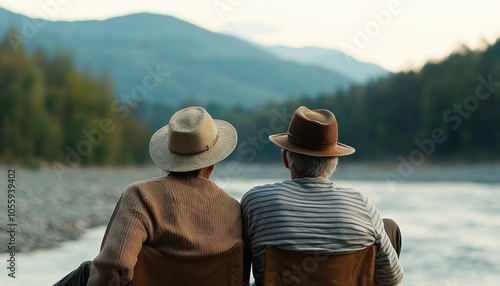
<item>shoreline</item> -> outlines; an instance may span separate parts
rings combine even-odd
[[[340,159],[337,169],[331,178],[333,181],[338,180],[382,181],[389,181],[401,183],[406,182],[420,182],[424,181],[435,182],[463,182],[486,183],[500,183],[500,163],[478,163],[474,164],[458,163],[451,164],[443,163],[435,163],[423,164],[419,166],[408,164],[396,164],[392,162],[344,162]],[[276,163],[255,163],[251,164],[237,163],[245,170],[240,172],[251,178],[260,178],[264,179],[271,178],[275,179],[277,177],[268,175],[280,174],[280,178],[287,179],[289,175],[283,165]],[[227,165],[234,164],[234,162],[220,164],[223,169]]]
[[[346,163],[342,166],[339,162],[338,172],[334,174],[333,178],[343,179],[366,180],[388,180],[404,182],[418,182],[422,181],[437,182],[464,182],[487,183],[500,183],[500,163],[491,163],[469,164],[464,163],[458,164],[427,164],[420,166],[413,166],[409,164],[377,163]],[[358,175],[358,171],[366,171],[363,176]]]
[[[29,252],[18,253],[17,258],[19,262],[19,268],[14,279],[7,276],[6,269],[0,271],[0,285],[7,285],[18,286],[25,285],[51,285],[61,279],[70,272],[77,268],[80,263],[87,260],[92,260],[98,254],[101,241],[104,234],[105,226],[87,228],[80,238],[76,240],[62,242],[59,246],[46,249],[39,249]],[[8,257],[8,253],[0,253],[0,260],[5,261]]]
[[[118,199],[126,186],[135,181],[153,177],[162,176],[161,170],[155,166],[116,168],[111,167],[101,168],[88,167],[75,169],[66,172],[60,176],[52,169],[32,170],[18,167],[16,202],[16,219],[19,225],[16,241],[16,253],[30,253],[34,251],[58,247],[64,242],[78,240],[91,227],[101,227],[106,225]],[[500,184],[500,164],[482,164],[426,165],[412,169],[402,167],[394,164],[382,163],[345,163],[341,161],[336,172],[332,177],[332,181],[387,181],[387,189],[397,184],[416,182],[468,182],[484,184]],[[257,182],[262,183],[269,183],[290,178],[288,172],[281,164],[237,164],[230,161],[217,165],[212,179],[224,189],[232,177],[242,180],[244,189]],[[7,231],[1,231],[0,241],[8,241],[9,237]],[[7,205],[0,205],[0,214],[7,214]],[[0,173],[7,174],[8,167],[0,166]],[[6,229],[7,225],[1,220],[0,229]],[[238,190],[236,196],[241,196],[245,190]],[[2,253],[8,253],[4,246]]]
[[[390,162],[386,160],[376,161],[343,162],[342,157],[332,179],[345,180],[386,180],[392,176],[402,181],[453,181],[487,183],[500,183],[500,162],[487,162],[469,163],[460,161],[456,161],[433,163],[413,164],[407,161],[396,163],[392,161]],[[161,176],[161,171],[154,165],[122,165],[112,166],[106,165],[84,166],[66,166],[58,162],[51,164],[44,164],[39,168],[32,168],[26,167],[21,164],[0,164],[0,170],[11,168],[26,170],[30,172],[42,172],[65,173],[93,171],[113,172],[115,171],[132,172],[136,170],[156,171],[156,176]],[[284,169],[280,162],[261,162],[249,163],[230,160],[217,165],[215,173],[228,166],[246,169],[240,173],[245,173],[249,171],[252,177],[260,176],[264,179],[269,178],[268,172],[262,172],[262,169]],[[252,169],[256,168],[260,170],[257,175]],[[286,172],[282,172],[285,179],[288,174]]]

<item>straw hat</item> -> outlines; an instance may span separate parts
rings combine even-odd
[[[164,126],[154,133],[151,139],[149,148],[151,157],[156,165],[166,171],[181,172],[191,171],[207,167],[223,160],[235,149],[237,142],[237,133],[234,127],[228,122],[221,120],[213,119],[203,107],[189,107],[178,111],[171,117],[168,125]]]
[[[338,142],[338,127],[336,119],[333,113],[325,109],[311,110],[301,105],[295,112],[292,118],[287,132],[269,136],[269,139],[275,144],[284,149],[292,151],[296,153],[319,157],[330,157],[350,155],[355,152],[355,149],[347,145]]]

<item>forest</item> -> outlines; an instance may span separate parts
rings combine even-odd
[[[68,165],[97,165],[138,164],[148,162],[144,148],[149,142],[149,128],[131,113],[125,117],[112,111],[110,107],[115,99],[114,91],[108,78],[104,75],[98,78],[76,69],[71,54],[65,51],[57,51],[50,57],[41,49],[29,55],[24,49],[13,51],[9,38],[5,36],[0,45],[0,163],[21,163],[30,167],[38,167],[42,163],[58,162]]]
[[[470,50],[465,46],[438,62],[429,62],[421,70],[402,72],[361,85],[355,85],[344,91],[339,91],[314,97],[303,96],[300,100],[272,103],[256,109],[228,108],[218,104],[211,104],[204,107],[215,117],[227,120],[234,124],[239,133],[239,143],[233,158],[246,162],[279,160],[279,150],[266,139],[271,133],[284,132],[295,109],[302,105],[312,108],[323,108],[331,110],[336,116],[339,126],[339,141],[356,148],[356,153],[346,158],[352,161],[394,161],[401,156],[406,160],[412,159],[425,162],[464,163],[492,162],[500,160],[500,84],[500,40],[482,50]],[[157,128],[164,123],[165,115],[174,112],[170,106],[153,106],[143,105],[139,111],[153,129]],[[194,101],[185,105],[198,104]]]
[[[219,103],[203,104],[213,117],[230,121],[239,132],[239,144],[231,159],[247,163],[279,160],[279,150],[267,140],[268,135],[285,131],[294,110],[302,105],[312,108],[327,108],[336,115],[339,125],[339,141],[355,147],[357,151],[349,160],[358,161],[389,161],[401,156],[408,159],[423,157],[429,162],[476,162],[497,161],[500,157],[500,40],[482,50],[470,50],[465,46],[438,62],[430,62],[417,71],[405,71],[372,81],[363,85],[354,85],[347,89],[312,97],[305,94],[299,99],[282,102],[272,102],[260,107],[229,107]],[[88,165],[141,164],[149,163],[148,140],[153,131],[167,123],[174,111],[184,106],[202,104],[195,100],[187,100],[182,106],[142,102],[133,110],[118,113],[112,107],[117,104],[114,88],[106,74],[96,76],[76,68],[70,52],[58,51],[49,54],[41,50],[29,54],[25,51],[13,52],[6,36],[0,45],[0,163],[22,163],[35,166],[41,162],[59,162],[69,165],[79,164]]]
[[[419,71],[402,72],[364,86],[355,86],[346,92],[323,96],[314,100],[305,100],[300,103],[311,107],[331,109],[339,119],[341,140],[354,145],[358,151],[358,158],[370,160],[401,155],[406,157],[416,150],[422,151],[430,161],[442,160],[466,162],[488,161],[500,159],[500,73],[500,40],[483,51],[472,51],[464,47],[440,62],[427,64]]]

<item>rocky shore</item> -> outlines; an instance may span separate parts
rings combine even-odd
[[[55,247],[64,241],[78,239],[86,228],[106,224],[123,189],[130,183],[137,180],[160,175],[160,171],[154,168],[108,169],[103,168],[77,169],[61,168],[60,166],[55,168],[50,167],[40,170],[16,169],[16,211],[15,215],[16,231],[16,252],[27,252],[38,249]],[[6,252],[9,239],[7,230],[7,204],[3,202],[0,206],[0,239],[2,251]],[[7,174],[8,167],[0,167],[0,174]],[[2,197],[7,195],[3,189],[7,186],[2,183]],[[4,197],[0,201],[4,202]]]

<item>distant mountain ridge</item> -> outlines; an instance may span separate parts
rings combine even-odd
[[[359,83],[365,83],[372,80],[387,76],[392,73],[375,64],[359,61],[344,53],[337,50],[313,47],[293,48],[282,46],[261,46],[266,50],[283,59],[293,61],[304,64],[308,64],[322,67],[328,70],[342,74]]]
[[[127,97],[143,84],[143,80],[151,70],[159,70],[168,77],[148,92],[145,100],[150,103],[166,103],[172,105],[178,105],[191,100],[203,103],[213,102],[237,106],[252,107],[272,101],[280,102],[307,95],[313,97],[321,93],[331,92],[349,87],[353,82],[348,76],[322,67],[282,59],[251,44],[238,38],[212,32],[171,16],[143,13],[117,17],[101,21],[93,20],[71,22],[36,20],[0,8],[0,34],[4,34],[10,26],[15,25],[22,36],[31,29],[32,34],[24,38],[28,51],[40,47],[49,51],[57,47],[64,51],[68,50],[73,54],[79,66],[89,68],[96,76],[105,72],[110,75],[115,85],[116,92],[122,99]],[[36,25],[43,22],[43,26]]]

